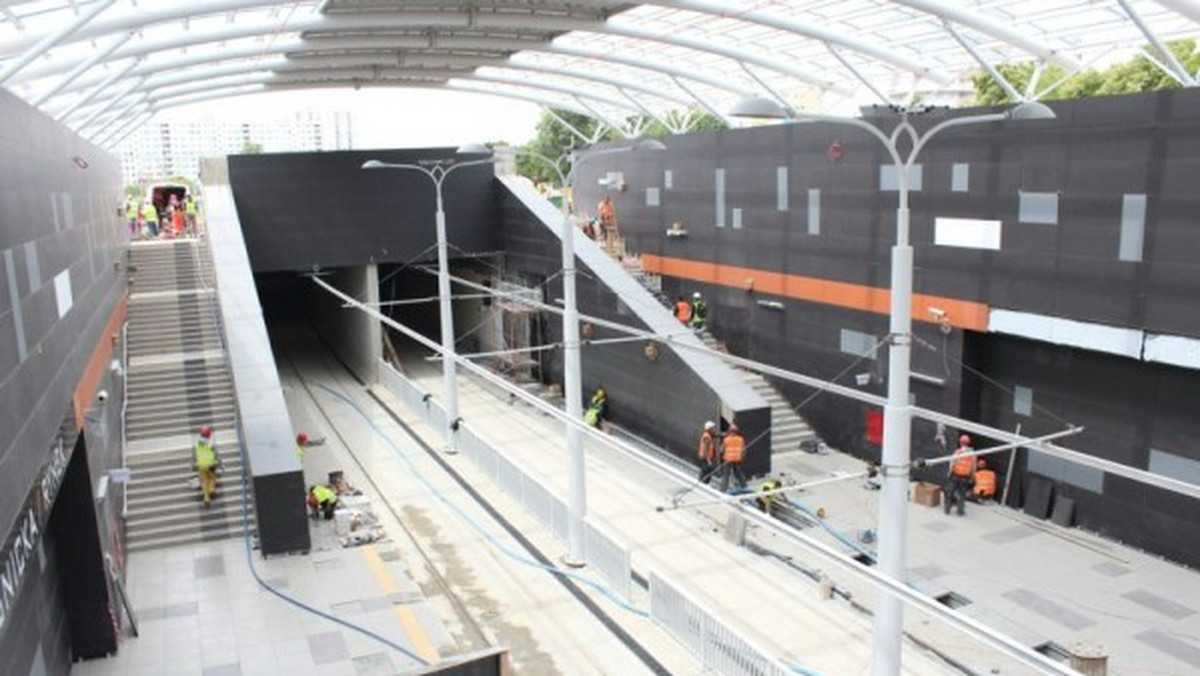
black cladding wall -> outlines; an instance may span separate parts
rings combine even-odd
[[[394,169],[362,170],[363,162],[374,159],[389,163],[416,163],[423,160],[455,157],[453,149],[424,149],[297,153],[233,156],[229,158],[230,180],[254,273],[363,265],[367,263],[404,263],[427,252],[435,243],[435,184],[419,171]],[[497,242],[494,215],[489,197],[492,167],[486,164],[453,169],[443,183],[448,243],[465,251],[491,251]]]
[[[1200,337],[1200,189],[1200,89],[1051,103],[1059,118],[1048,121],[1013,121],[953,129],[936,137],[921,153],[922,189],[910,195],[916,293],[976,302],[992,308],[1192,338]],[[671,137],[666,154],[615,154],[602,171],[623,171],[624,191],[600,187],[601,168],[582,164],[576,184],[579,204],[592,213],[603,194],[612,194],[629,250],[711,266],[735,266],[882,289],[890,287],[889,251],[894,238],[896,194],[880,190],[880,165],[887,161],[881,144],[864,132],[842,125],[810,123]],[[917,309],[913,360],[916,403],[1007,429],[1022,421],[1027,433],[1038,426],[1014,417],[1012,396],[999,405],[996,387],[971,380],[960,361],[1007,385],[1031,386],[1036,403],[1066,420],[1094,426],[1095,431],[1064,444],[1145,469],[1150,447],[1199,463],[1194,407],[1200,374],[1195,370],[956,329],[946,336]],[[887,316],[862,310],[746,292],[744,288],[666,277],[663,290],[672,295],[702,291],[709,297],[712,332],[737,354],[853,386],[857,374],[870,378],[864,390],[884,394],[887,350],[863,359],[842,350],[846,330],[881,340],[887,333]],[[1196,531],[1196,502],[1106,475],[1100,494],[1058,480],[1060,495],[1077,498],[1077,523],[1199,567],[1196,536],[1180,543],[1177,533]],[[867,406],[786,383],[782,388],[827,441],[864,457],[878,458],[879,448],[865,440]],[[1001,249],[994,251],[934,245],[936,216],[1002,221]],[[1126,194],[1147,196],[1140,260],[1122,260],[1122,208]],[[1021,191],[1057,195],[1057,224],[1021,223],[1019,212]],[[941,454],[936,425],[914,420],[914,456]],[[1071,367],[1025,373],[1046,350],[1056,351]],[[724,227],[717,227],[717,169],[724,170]],[[956,163],[969,166],[966,191],[951,189]],[[809,207],[811,190],[819,191],[819,221],[813,233]],[[1129,396],[1125,382],[1135,391],[1160,382],[1164,389],[1151,396]],[[779,208],[778,168],[786,167],[786,207]],[[667,238],[666,230],[678,220],[688,236]],[[759,300],[783,303],[783,311],[762,308]],[[741,209],[741,228],[734,228],[734,209]],[[1163,396],[1176,397],[1180,405],[1162,405]],[[936,121],[916,119],[922,129]],[[944,431],[951,444],[957,430]]]
[[[125,276],[115,264],[122,259],[126,238],[121,199],[122,186],[119,162],[7,92],[0,89],[0,146],[0,306],[0,473],[4,477],[0,497],[0,538],[9,538],[39,469],[45,464],[71,406],[72,395],[98,342],[110,340],[103,332],[125,290]],[[64,674],[70,661],[66,622],[58,585],[59,555],[51,551],[28,565],[8,611],[22,621],[8,622],[0,637],[0,673],[28,673],[39,649],[47,672]],[[120,437],[119,423],[107,408],[92,415],[88,436],[97,435],[97,450],[88,456],[93,475],[116,467],[111,439]],[[109,400],[118,411],[120,400]],[[72,430],[69,446],[78,434]]]

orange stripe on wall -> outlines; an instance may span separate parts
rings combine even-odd
[[[889,314],[890,291],[886,289],[810,277],[647,254],[642,254],[641,261],[644,269],[657,274],[742,289],[751,285],[754,292],[859,310],[885,315]],[[913,294],[913,320],[933,323],[927,309],[934,306],[947,312],[946,320],[950,325],[963,329],[986,332],[989,308],[986,304],[970,301],[924,294]]]
[[[86,410],[90,406],[104,372],[108,365],[118,334],[127,314],[128,296],[124,294],[119,300],[97,343],[72,396],[74,406],[76,430],[82,427]]]

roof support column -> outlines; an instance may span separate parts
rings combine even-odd
[[[1008,95],[1015,104],[1026,100],[1007,79],[994,68],[978,51],[975,47],[959,33],[949,21],[943,21],[943,26],[981,66]]]
[[[670,77],[674,83],[690,97],[694,100],[705,110],[710,114],[728,124],[729,120],[728,117],[716,109],[705,100],[685,85],[678,76],[672,74]]]
[[[0,84],[2,84],[26,66],[90,21],[113,4],[116,0],[100,0],[66,26],[44,37],[0,71]]]

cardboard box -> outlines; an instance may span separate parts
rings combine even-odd
[[[913,491],[913,502],[930,507],[936,507],[940,506],[942,491],[940,486],[936,484],[925,482],[919,482],[915,484]]]

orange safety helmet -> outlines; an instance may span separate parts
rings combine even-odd
[[[732,423],[728,429],[729,434],[730,433],[739,433],[740,431],[737,425]]]
[[[297,445],[306,445],[308,442],[308,437],[306,433],[301,432],[297,435],[296,440]]]
[[[959,444],[962,445],[969,446],[972,444],[972,440],[970,436],[966,434],[962,434],[959,439]]]
[[[200,428],[199,433],[200,437],[206,439],[211,438],[213,430],[211,426],[205,425]]]

